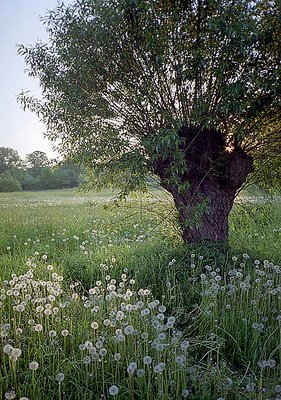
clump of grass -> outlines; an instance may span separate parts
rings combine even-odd
[[[172,399],[185,398],[198,391],[195,387],[198,372],[192,370],[192,351],[193,343],[183,338],[183,334],[175,326],[176,318],[165,314],[166,308],[160,301],[153,298],[150,289],[134,289],[135,281],[129,278],[123,273],[119,282],[109,276],[109,266],[101,265],[102,279],[84,295],[79,294],[77,284],[72,284],[68,287],[63,287],[63,278],[50,264],[40,269],[35,264],[33,259],[27,262],[30,268],[25,274],[18,276],[14,273],[10,281],[4,281],[1,290],[1,339],[2,345],[1,398],[12,398],[23,396],[38,398],[44,393],[44,398],[52,398],[54,392],[58,390],[58,398],[66,397],[78,399],[90,396],[97,398],[111,395],[120,398]]]
[[[1,296],[0,318],[1,326],[2,367],[0,374],[2,398],[20,397],[37,398],[44,393],[44,399],[53,398],[53,393],[58,392],[58,398],[68,397],[78,399],[90,396],[97,398],[115,396],[121,399],[174,399],[185,398],[232,399],[236,398],[263,399],[263,393],[272,394],[278,390],[276,384],[280,365],[278,359],[280,351],[277,334],[280,328],[280,315],[275,307],[278,290],[276,279],[281,269],[268,262],[262,264],[255,261],[257,277],[254,281],[240,270],[246,266],[247,254],[237,268],[233,266],[225,275],[207,265],[203,275],[196,272],[196,256],[192,253],[190,268],[194,291],[201,287],[199,303],[191,319],[192,313],[181,313],[181,323],[177,322],[176,316],[167,314],[166,305],[153,297],[150,289],[139,289],[136,281],[123,272],[119,280],[111,277],[115,267],[111,264],[100,264],[100,278],[87,292],[77,283],[65,284],[61,271],[55,271],[54,265],[48,264],[47,255],[42,255],[39,265],[33,257],[27,261],[28,271],[21,275],[13,274],[9,281],[3,281],[0,288]],[[183,287],[177,283],[176,260],[171,260],[162,278],[171,284],[166,293],[166,302],[179,303]],[[255,302],[260,301],[255,313],[251,311],[247,324],[243,320],[248,309]],[[203,264],[203,259],[200,255],[197,260]],[[182,323],[184,315],[188,325]],[[185,329],[179,330],[180,324]]]
[[[45,198],[43,194],[38,194],[36,201],[22,193],[1,202],[0,315],[0,398],[27,398],[62,399],[104,398],[137,399],[171,399],[182,398],[214,400],[255,399],[279,399],[280,392],[280,270],[278,266],[280,243],[280,201],[276,200],[270,204],[252,204],[234,209],[231,216],[230,246],[224,248],[209,244],[184,246],[167,218],[163,224],[163,216],[171,216],[169,200],[133,199],[117,207],[89,195],[83,200],[69,200],[54,193]],[[167,328],[168,319],[172,316],[175,320],[173,327]],[[152,358],[151,364],[144,364],[145,355]],[[118,321],[116,316],[123,312],[125,317]],[[259,211],[258,218],[253,218],[252,211]],[[188,341],[185,353],[180,345]],[[149,309],[148,315],[141,315],[144,309]],[[126,339],[118,343],[118,334]],[[91,323],[98,323],[98,329],[92,328]]]

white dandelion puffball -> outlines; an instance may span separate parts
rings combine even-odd
[[[116,396],[118,394],[119,390],[117,386],[115,385],[111,385],[113,386],[110,386],[109,390],[109,394],[113,396]]]
[[[33,361],[29,363],[29,368],[32,370],[37,370],[39,366],[38,362],[34,361]]]
[[[56,375],[56,379],[58,382],[62,382],[63,381],[65,377],[63,373],[59,373]]]

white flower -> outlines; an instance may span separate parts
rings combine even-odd
[[[118,394],[119,390],[117,386],[115,385],[113,385],[109,387],[109,394],[113,396],[116,396]]]
[[[183,389],[182,392],[182,396],[183,398],[187,398],[189,396],[190,392],[188,389]]]
[[[189,345],[190,344],[188,340],[184,340],[181,344],[181,348],[184,352],[185,351],[188,349]]]
[[[34,361],[33,361],[29,363],[29,368],[32,370],[37,370],[39,366],[38,362]]]
[[[153,359],[149,356],[145,356],[143,359],[144,364],[148,365],[151,364],[152,360]]]
[[[41,332],[43,330],[43,326],[41,324],[37,324],[34,326],[34,330],[37,332]]]
[[[138,377],[142,377],[146,374],[145,373],[144,369],[138,369],[137,371],[137,375]]]
[[[26,307],[22,304],[18,304],[16,307],[16,311],[21,312],[23,312],[25,308]]]
[[[63,381],[65,377],[63,373],[59,373],[56,375],[56,379],[58,382],[62,382]]]
[[[98,327],[98,323],[94,321],[94,322],[91,323],[91,325],[92,329],[96,330]]]
[[[66,329],[65,329],[61,331],[61,335],[65,337],[69,335],[69,331]]]
[[[129,325],[127,325],[124,330],[124,333],[127,335],[133,334],[134,333],[134,329],[133,326]]]
[[[8,400],[12,400],[16,398],[16,394],[14,390],[11,390],[5,393],[5,399]]]
[[[15,359],[17,359],[21,354],[22,353],[21,349],[17,348],[13,348],[11,352],[11,356]]]
[[[128,373],[134,373],[134,372],[137,368],[137,364],[135,362],[131,362],[128,367],[127,370]]]
[[[13,348],[14,347],[9,344],[6,344],[3,349],[4,353],[8,354],[6,355],[11,355]]]
[[[247,391],[252,392],[254,392],[256,388],[256,387],[255,383],[248,383],[246,386]]]
[[[155,366],[154,371],[157,372],[163,372],[166,366],[165,363],[161,362]]]
[[[120,361],[121,357],[121,354],[119,353],[115,353],[114,356],[114,360],[116,361]]]
[[[167,321],[168,324],[174,324],[176,320],[175,317],[172,316],[168,318]]]
[[[105,348],[101,348],[99,351],[100,356],[103,357],[107,354],[107,350]]]
[[[86,365],[90,364],[91,362],[91,358],[89,356],[85,356],[83,359],[83,363]]]

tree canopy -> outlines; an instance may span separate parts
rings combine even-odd
[[[208,197],[207,188],[201,189],[206,176],[221,187],[223,179],[234,193],[243,183],[249,173],[253,171],[253,159],[259,172],[264,164],[268,166],[266,180],[270,185],[279,181],[272,174],[280,164],[280,85],[281,19],[277,1],[214,0],[99,0],[77,0],[68,6],[61,4],[55,9],[48,12],[43,22],[49,35],[48,43],[38,42],[31,47],[19,46],[19,53],[23,55],[31,76],[39,78],[43,98],[39,100],[22,93],[20,97],[22,104],[38,114],[47,127],[48,138],[60,141],[60,151],[82,161],[91,169],[93,182],[99,187],[111,183],[120,187],[126,192],[144,186],[148,171],[159,175],[162,185],[172,192],[176,203],[180,193],[191,187]]]
[[[17,151],[11,148],[4,147],[0,147],[0,174],[5,172],[6,171],[11,169],[17,167],[20,161],[20,158]]]

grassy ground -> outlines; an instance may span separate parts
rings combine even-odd
[[[0,265],[1,271],[0,286],[2,306],[0,310],[1,338],[0,397],[38,399],[44,392],[44,399],[88,399],[111,398],[117,390],[116,398],[127,399],[176,399],[180,398],[203,399],[277,399],[281,390],[279,379],[280,373],[280,269],[277,265],[280,260],[281,237],[281,198],[266,200],[261,193],[243,193],[231,213],[229,247],[182,245],[175,212],[169,197],[155,189],[152,196],[136,196],[121,204],[114,205],[111,192],[80,194],[67,190],[59,191],[7,194],[0,194]],[[20,349],[22,354],[14,356],[7,344]],[[39,363],[38,369],[30,369],[31,360]],[[116,319],[117,310],[124,312],[122,320]],[[151,364],[144,363],[144,356],[152,356]],[[133,333],[124,334],[126,327],[133,327]],[[94,329],[90,326],[94,321],[102,328]],[[152,292],[145,296],[140,289],[147,289]],[[169,315],[177,321],[169,326]],[[42,332],[36,330],[38,325],[42,325]],[[99,351],[100,341],[105,352]],[[63,330],[68,332],[66,336],[61,335]],[[109,306],[107,296],[112,297]]]

